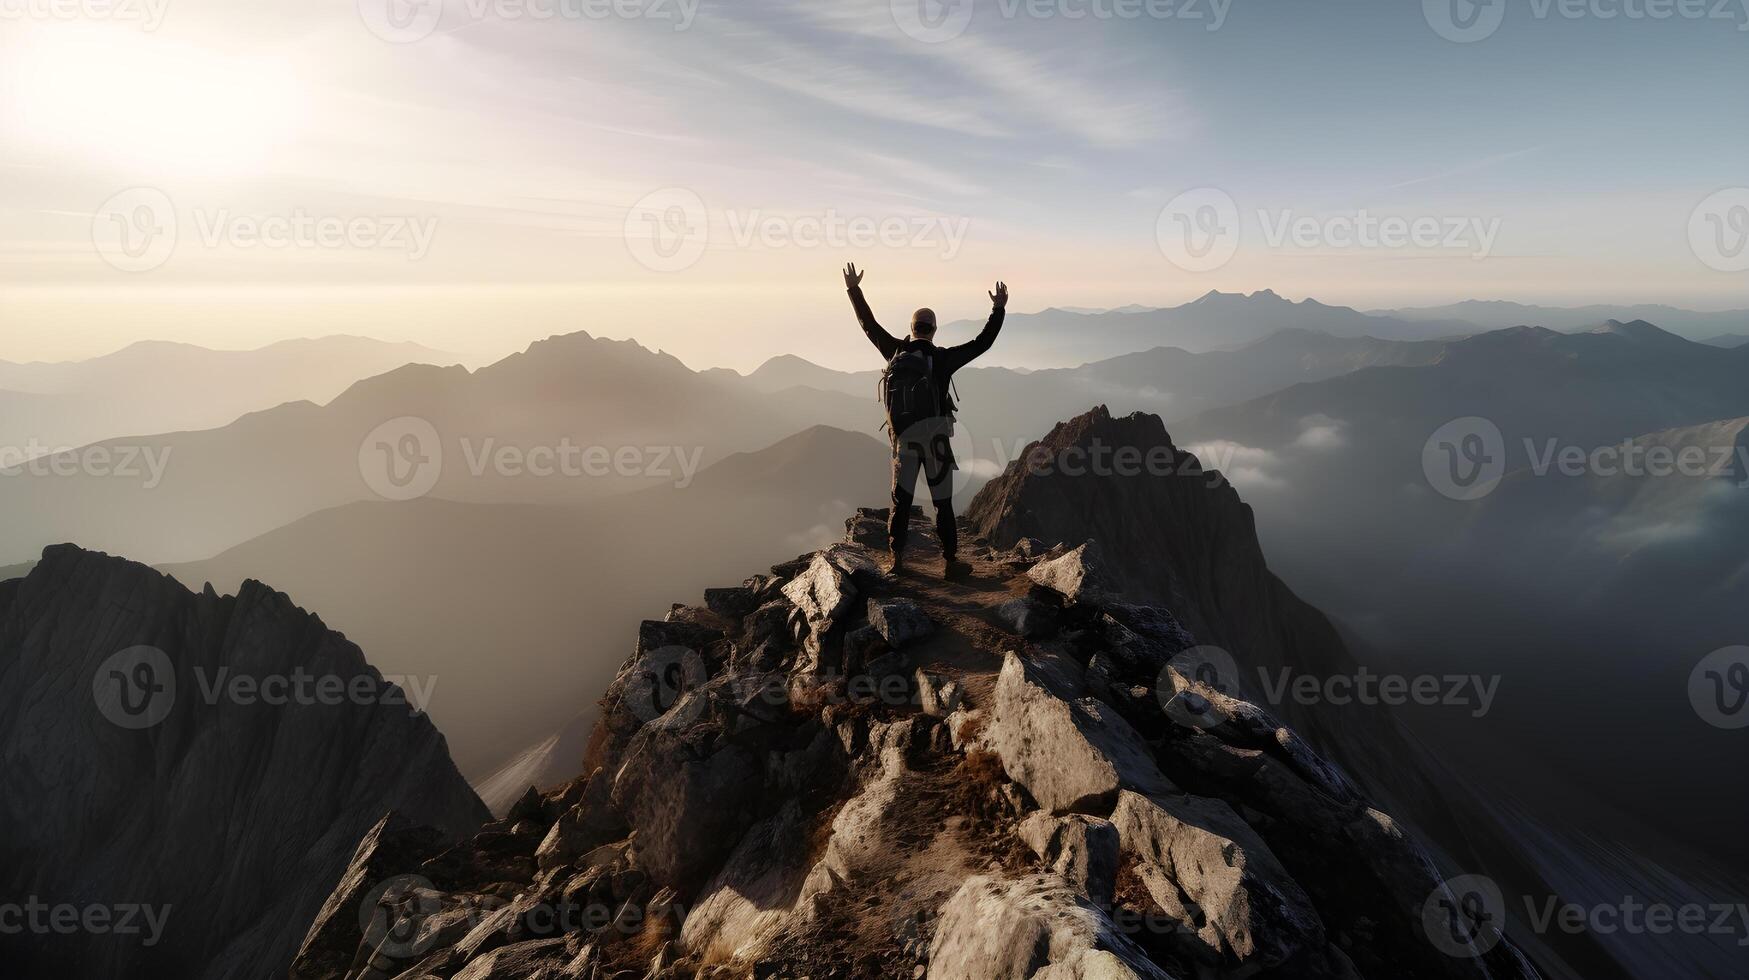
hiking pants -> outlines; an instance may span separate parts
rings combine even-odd
[[[950,442],[952,420],[942,419],[939,425],[915,426],[893,440],[892,489],[892,507],[889,518],[888,533],[892,554],[896,557],[902,553],[908,534],[916,480],[920,473],[925,478],[935,511],[935,525],[945,558],[951,562],[957,556],[957,531],[952,500],[953,473],[956,466]]]

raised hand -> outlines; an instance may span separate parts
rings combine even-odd
[[[845,283],[847,288],[856,288],[860,286],[864,273],[858,271],[852,262],[845,267],[844,276]]]
[[[1004,282],[997,282],[995,291],[988,294],[996,309],[1005,309],[1008,299],[1008,290]]]

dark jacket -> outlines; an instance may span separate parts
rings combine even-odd
[[[929,341],[894,337],[876,321],[860,287],[851,287],[849,294],[861,328],[886,361],[902,350],[920,350],[932,356],[943,415],[951,415],[955,407],[948,391],[954,373],[989,350],[997,338],[1005,318],[1005,309],[995,307],[986,325],[972,341],[952,347],[938,347]]]

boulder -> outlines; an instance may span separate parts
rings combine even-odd
[[[1008,601],[998,606],[995,611],[998,621],[1010,631],[1026,639],[1035,639],[1055,633],[1060,613],[1055,607],[1028,597],[1020,597]]]
[[[933,717],[946,718],[957,710],[962,699],[963,693],[961,686],[956,680],[918,670],[915,675],[920,709],[923,714]]]
[[[1112,709],[1093,698],[1064,699],[1052,690],[1054,679],[1010,651],[997,681],[993,715],[982,741],[1000,760],[1009,778],[1027,789],[1040,806],[1053,813],[1108,812],[1121,789],[1129,788],[1148,793],[1172,793],[1173,786],[1159,770],[1139,735]]]
[[[612,804],[636,833],[640,862],[657,880],[678,885],[687,884],[717,865],[752,820],[748,809],[761,790],[762,761],[748,748],[657,721],[642,728],[633,740],[612,784]],[[688,697],[705,697],[702,691]]]
[[[1256,969],[1278,965],[1303,949],[1324,944],[1324,927],[1302,887],[1292,879],[1263,840],[1223,801],[1177,793],[1149,795],[1122,791],[1112,815],[1124,853],[1134,860],[1136,873],[1161,911],[1187,926],[1178,939],[1193,947],[1199,958],[1216,957],[1230,964]]]
[[[1110,906],[1113,898],[1120,853],[1119,835],[1114,824],[1104,819],[1078,814],[1057,817],[1040,811],[1028,815],[1020,824],[1018,830],[1021,837],[1038,856],[1080,893],[1102,908]]]
[[[1079,897],[1054,876],[1033,876],[1017,880],[1000,880],[980,875],[969,878],[941,908],[927,970],[929,980],[1014,980],[1018,978],[1050,978],[1054,980],[1173,980],[1169,975],[1151,963],[1143,951],[1119,931],[1105,914]]]
[[[1102,606],[1118,602],[1119,591],[1107,572],[1097,543],[1091,540],[1060,557],[1040,562],[1027,571],[1027,576],[1036,584],[1059,594],[1070,604],[1083,603]]]
[[[934,630],[934,623],[915,601],[908,599],[880,600],[870,598],[867,609],[869,624],[874,627],[892,648],[897,649],[928,635]]]
[[[811,562],[783,587],[783,594],[803,615],[811,631],[817,635],[823,633],[845,615],[857,594],[849,573],[828,557],[826,551],[815,555]]]
[[[759,604],[758,591],[750,586],[744,585],[739,587],[707,588],[704,595],[706,605],[712,612],[724,617],[739,620],[755,610]]]

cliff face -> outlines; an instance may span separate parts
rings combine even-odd
[[[310,932],[292,976],[480,980],[635,977],[1234,978],[1529,978],[1538,974],[1490,924],[1468,920],[1423,850],[1340,770],[1268,711],[1220,688],[1195,658],[1199,629],[1285,659],[1302,609],[1284,606],[1266,569],[1223,557],[1250,532],[1217,512],[1238,502],[1183,503],[1173,520],[1204,523],[1208,537],[1139,543],[1177,548],[1170,580],[1143,579],[1127,563],[1133,525],[1083,499],[1084,533],[1042,541],[1056,496],[1023,491],[1034,517],[1009,511],[998,488],[973,508],[985,536],[964,549],[973,571],[965,581],[881,574],[875,560],[884,514],[865,510],[849,521],[849,542],[801,557],[642,625],[632,654],[602,701],[603,713],[578,779],[546,795],[533,792],[472,840],[444,848],[405,828],[372,834]],[[1246,602],[1266,625],[1245,631]]]
[[[401,688],[386,682],[353,645],[279,593],[250,581],[233,597],[193,593],[150,568],[68,546],[50,548],[28,576],[0,587],[0,894],[44,909],[0,941],[8,975],[74,977],[162,976],[224,978],[282,976],[308,924],[345,870],[359,839],[392,809],[452,837],[471,833],[490,816],[451,763],[444,740]],[[56,926],[56,909],[77,909],[80,925]]]

